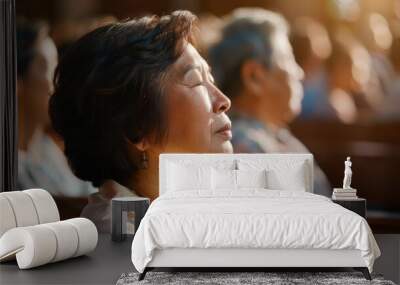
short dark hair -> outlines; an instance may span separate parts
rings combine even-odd
[[[246,60],[253,59],[263,63],[269,69],[273,64],[273,36],[278,32],[288,33],[288,25],[285,19],[279,14],[260,8],[239,8],[234,11],[226,21],[221,34],[221,40],[209,48],[208,55],[208,60],[212,68],[214,77],[217,85],[221,90],[225,94],[232,99],[237,95],[242,87],[241,78],[241,69],[243,64]]]
[[[36,45],[40,37],[42,37],[48,34],[48,28],[47,24],[43,21],[37,20],[28,20],[24,18],[18,18],[16,23],[17,53],[17,74],[18,78],[23,78],[26,74],[36,54]]]
[[[168,16],[148,16],[128,21],[110,24],[96,29],[84,36],[71,46],[61,59],[55,74],[55,91],[50,100],[49,112],[54,129],[63,138],[65,145],[65,153],[73,171],[81,179],[91,181],[95,187],[99,187],[106,179],[112,179],[124,185],[134,171],[140,168],[140,159],[134,160],[128,149],[128,140],[135,143],[152,134],[160,144],[167,134],[167,117],[163,91],[163,77],[168,69],[182,53],[185,42],[192,42],[192,27],[197,17],[187,11],[177,11]]]

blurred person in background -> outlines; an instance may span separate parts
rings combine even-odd
[[[372,67],[372,62],[371,57],[367,49],[346,29],[339,28],[332,40],[332,51],[326,65],[329,77],[328,79],[329,85],[329,100],[340,121],[349,124],[362,121],[371,121],[374,117],[375,107],[369,99],[382,92],[377,76]]]
[[[326,59],[330,56],[331,50],[331,45],[328,33],[324,26],[311,18],[302,17],[295,20],[291,30],[290,38],[296,60],[303,70],[304,74],[303,84],[304,94],[301,111],[299,119],[322,119],[326,120],[337,119],[335,112],[329,102],[329,96],[328,77],[325,65]]]
[[[372,107],[375,109],[379,107],[381,103],[385,100],[385,96],[388,94],[390,86],[395,76],[393,68],[389,58],[389,54],[393,40],[393,36],[389,26],[389,23],[385,17],[381,14],[375,12],[367,14],[363,17],[363,21],[360,22],[360,35],[362,40],[369,52],[371,57],[371,68],[375,74],[375,76],[381,92],[370,92],[367,94],[367,99]]]
[[[18,19],[17,24],[17,74],[18,126],[18,189],[37,188],[42,188],[57,196],[67,196],[72,197],[85,196],[97,191],[90,183],[79,180],[73,175],[61,150],[53,140],[45,131],[50,125],[48,113],[48,101],[53,90],[53,77],[57,62],[57,51],[53,40],[49,37],[47,24],[41,22]]]
[[[55,77],[55,91],[50,100],[49,112],[54,129],[61,135],[65,144],[65,153],[76,175],[84,180],[91,181],[95,187],[101,187],[112,179],[140,196],[147,197],[152,201],[158,197],[158,160],[161,153],[175,152],[202,153],[231,153],[231,123],[225,112],[230,108],[230,100],[216,87],[208,65],[193,46],[196,17],[188,11],[177,11],[171,14],[160,17],[148,16],[124,22],[118,22],[98,28],[84,36],[70,46],[58,65]],[[109,231],[110,223],[110,197],[103,198],[103,203],[89,203],[83,215],[94,221],[100,231]]]
[[[208,47],[212,45],[218,41],[220,36],[220,31],[222,27],[223,23],[223,19],[212,14],[208,13],[198,15],[198,28],[196,36],[196,46],[202,56],[207,57]]]
[[[275,152],[288,153],[298,152],[303,153],[309,153],[308,149],[290,133],[287,125],[301,112],[301,102],[303,95],[301,81],[303,77],[303,71],[296,63],[288,37],[288,25],[284,18],[278,14],[259,8],[242,8],[233,11],[226,21],[222,34],[221,40],[211,47],[208,52],[210,62],[217,84],[225,94],[229,96],[232,102],[232,110],[231,114],[233,137],[232,142],[235,152],[252,153],[271,153]],[[315,163],[314,188],[314,193],[331,196],[331,189],[326,177],[319,167]]]
[[[386,93],[385,99],[382,105],[380,106],[378,114],[378,120],[385,121],[396,121],[400,120],[400,35],[394,38],[389,55],[393,68],[394,75],[392,80],[388,86],[387,95]]]

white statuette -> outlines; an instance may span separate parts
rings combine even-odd
[[[352,172],[352,168],[351,170],[352,163],[349,156],[348,158],[347,156],[347,160],[344,162],[345,166],[344,176],[343,185],[343,189],[352,189],[351,186]]]

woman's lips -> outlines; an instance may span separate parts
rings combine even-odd
[[[230,124],[226,124],[225,126],[219,129],[216,133],[218,135],[222,137],[223,139],[227,140],[231,140],[232,138],[232,133]]]
[[[224,138],[226,140],[231,140],[232,138],[232,134],[231,130],[227,130],[225,131],[217,132],[217,134]]]

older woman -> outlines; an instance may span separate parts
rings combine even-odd
[[[65,152],[76,175],[98,187],[110,180],[114,180],[142,196],[148,197],[152,200],[158,196],[158,157],[161,152],[232,152],[230,120],[225,113],[230,107],[230,101],[215,85],[208,65],[193,45],[193,32],[195,16],[185,11],[178,11],[160,18],[156,16],[145,17],[125,22],[112,24],[99,28],[81,38],[70,48],[62,59],[56,71],[55,82],[55,91],[50,101],[50,114],[54,128],[65,140]]]

